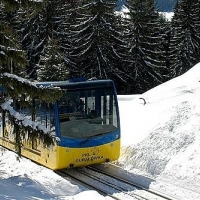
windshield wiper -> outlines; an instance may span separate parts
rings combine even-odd
[[[80,145],[84,144],[85,143],[93,138],[103,135],[108,133],[109,132],[105,132],[103,133],[99,133],[95,135],[88,136],[85,140],[80,143]]]

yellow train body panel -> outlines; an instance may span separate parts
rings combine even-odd
[[[58,164],[57,168],[59,169],[67,167],[76,167],[89,165],[93,164],[106,162],[111,161],[118,159],[119,155],[120,147],[120,140],[116,140],[116,141],[109,143],[103,145],[85,148],[69,148],[57,146],[57,150],[58,160],[57,162]]]
[[[24,140],[23,145],[21,149],[21,155],[35,162],[54,170],[73,167],[77,167],[100,163],[112,161],[118,159],[120,150],[120,139],[116,140],[116,141],[98,146],[83,148],[72,148],[64,147],[56,145],[48,147],[43,147],[43,144],[39,140],[32,142]],[[7,137],[3,137],[1,133],[0,138],[0,145],[15,152],[15,141],[11,134],[7,135]]]

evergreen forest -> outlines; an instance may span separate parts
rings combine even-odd
[[[115,13],[117,2],[116,0],[84,0],[80,1],[74,0],[45,0],[41,1],[35,0],[2,0],[0,4],[0,77],[6,72],[31,80],[44,81],[53,81],[66,80],[75,77],[79,77],[103,79],[111,79],[115,82],[118,94],[137,94],[142,93],[156,86],[182,74],[187,71],[200,61],[200,0],[181,0],[177,1],[174,7],[174,15],[171,21],[169,21],[159,13],[154,0],[126,0],[125,5],[130,12],[125,13],[125,17]]]

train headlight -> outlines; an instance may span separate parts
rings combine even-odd
[[[73,162],[72,164],[71,162],[69,165],[69,168],[73,168],[74,166]]]

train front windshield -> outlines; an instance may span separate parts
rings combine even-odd
[[[58,103],[59,110],[60,128],[61,137],[72,138],[77,138],[84,139],[89,137],[103,134],[102,135],[118,130],[118,115],[117,117],[118,110],[116,104],[113,88],[111,87],[105,87],[92,89],[69,90],[65,93]]]

